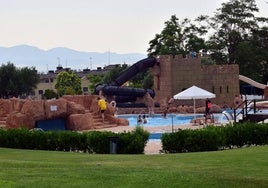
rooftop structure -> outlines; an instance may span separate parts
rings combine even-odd
[[[63,71],[69,71],[72,69],[68,68],[64,68],[60,65],[58,65],[56,70],[49,70],[48,73],[44,74],[40,74],[40,81],[36,88],[32,94],[32,97],[33,95],[35,99],[42,99],[45,92],[45,90],[50,89],[56,91],[55,88],[57,74]],[[81,80],[82,93],[84,94],[88,94],[90,92],[89,91],[88,87],[90,83],[88,79],[87,80],[87,75],[91,74],[94,75],[103,75],[109,71],[114,68],[120,67],[122,65],[118,64],[114,64],[116,65],[111,65],[101,68],[103,67],[98,67],[97,69],[91,70],[87,68],[82,70],[83,71],[77,71],[73,70],[78,76]]]

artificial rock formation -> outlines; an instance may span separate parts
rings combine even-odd
[[[266,99],[267,101],[268,97],[268,88],[267,86],[264,90],[264,99]]]
[[[128,121],[120,119],[114,117],[114,110],[112,106],[108,104],[108,109],[105,113],[105,123],[100,122],[100,115],[98,112],[97,100],[97,96],[89,95],[80,95],[78,96],[65,96],[59,99],[53,100],[42,100],[20,99],[15,98],[9,99],[0,99],[0,118],[5,119],[5,123],[1,122],[7,128],[15,128],[24,127],[30,129],[35,128],[37,121],[44,120],[48,120],[60,118],[64,118],[66,121],[66,128],[69,130],[77,130],[81,131],[86,130],[97,129],[105,127],[109,127],[123,125],[128,125]]]
[[[68,120],[67,127],[68,130],[87,130],[94,129],[93,120],[91,113],[87,113],[83,114],[72,114],[68,116]]]

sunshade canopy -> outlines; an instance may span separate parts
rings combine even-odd
[[[186,100],[189,99],[202,99],[211,98],[215,98],[216,96],[215,94],[198,87],[194,85],[194,86],[191,87],[173,96],[174,99]]]
[[[217,96],[213,93],[209,92],[194,85],[194,86],[191,87],[173,96],[174,99],[185,100],[189,99],[193,99],[194,105],[194,119],[196,119],[195,101],[197,99],[201,99],[214,98]]]

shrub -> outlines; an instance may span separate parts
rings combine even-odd
[[[7,141],[8,143],[7,135],[7,131],[5,129],[1,128],[0,129],[0,147],[7,147]]]
[[[101,154],[107,153],[105,154],[110,153],[110,138],[113,137],[118,137],[117,149],[117,153],[124,154],[140,154],[144,152],[144,148],[149,138],[149,132],[145,131],[142,127],[136,127],[133,131],[129,132],[117,133],[118,134],[111,132],[103,132],[95,131],[87,133],[87,144],[90,152],[97,153],[103,153]]]
[[[210,126],[203,129],[189,130],[191,129],[184,130],[180,130],[174,133],[169,133],[163,134],[161,140],[162,140],[163,150],[170,153],[181,152],[209,151],[217,150],[228,147],[231,148],[235,147],[239,147],[253,145],[263,145],[268,143],[268,124],[260,124],[248,122],[247,123],[231,125],[227,125],[223,127],[216,127]]]
[[[149,136],[149,132],[144,131],[142,127],[138,127],[131,132],[120,133],[116,133],[104,131],[105,132],[96,131],[81,133],[69,131],[57,131],[55,132],[51,131],[43,132],[45,131],[34,130],[30,131],[26,129],[0,129],[0,147],[27,149],[51,150],[62,151],[77,151],[88,152],[93,153],[106,154],[110,152],[110,138],[115,136],[119,138],[118,145],[118,153],[126,153],[130,154],[134,153],[136,154],[144,152],[144,148],[148,140]]]
[[[172,133],[164,133],[161,138],[162,144],[163,145],[162,149],[167,152],[167,151],[171,153],[184,152],[188,151],[187,150],[186,145],[188,135],[189,137],[189,132],[192,130],[187,129],[183,130],[179,129],[179,131]]]
[[[191,129],[179,130],[178,132],[172,133],[167,133],[163,135],[162,135],[161,141],[162,139],[163,149],[166,152],[174,153],[179,152],[185,152],[206,151],[210,151],[217,150],[219,145],[223,142],[223,138],[219,135],[220,131],[215,127],[208,127],[204,129],[190,130]]]
[[[89,150],[89,152],[94,153],[105,154],[109,153],[109,137],[114,136],[115,136],[115,133],[105,131],[105,132],[96,131],[92,131],[87,133],[87,143]]]
[[[144,153],[144,149],[149,138],[150,133],[144,130],[142,127],[138,126],[131,132],[119,133],[119,134],[118,153],[125,154],[139,154]]]

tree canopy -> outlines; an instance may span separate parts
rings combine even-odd
[[[82,92],[81,84],[81,80],[78,76],[78,75],[71,71],[61,71],[57,76],[57,81],[55,87],[57,90],[59,96],[68,95],[81,94]]]
[[[189,19],[185,19],[180,22],[178,18],[174,15],[172,15],[170,20],[165,22],[165,26],[161,33],[162,34],[156,34],[154,39],[149,42],[150,46],[147,51],[149,56],[162,55],[172,54],[173,55],[181,54],[185,55],[191,51],[198,51],[205,48],[204,39],[200,37],[202,36],[208,31],[202,26],[199,27],[191,23]]]
[[[30,68],[26,67],[22,68],[16,68],[14,64],[9,62],[7,65],[2,65],[0,68],[0,83],[1,87],[0,88],[0,92],[1,98],[6,98],[22,96],[26,96],[30,94],[36,87],[39,81],[39,76],[36,71],[34,67]]]
[[[211,17],[205,15],[201,15],[193,21],[186,19],[180,22],[178,18],[174,15],[172,15],[170,20],[165,22],[165,26],[160,34],[156,34],[154,39],[149,42],[148,56],[167,55],[174,55],[181,54],[185,55],[194,52],[204,54],[209,54],[211,59],[205,58],[203,62],[207,64],[215,63],[218,64],[239,64],[241,74],[248,76],[257,81],[267,83],[268,79],[268,25],[268,18],[254,16],[259,10],[256,4],[255,0],[229,0],[228,2],[222,3],[222,6],[216,10],[215,15]]]
[[[102,83],[109,83],[115,80],[120,74],[121,73],[127,69],[128,67],[128,65],[127,64],[123,64],[123,65],[110,70],[107,74],[105,74],[102,80]]]
[[[87,77],[90,82],[89,89],[91,94],[92,93],[93,95],[95,87],[97,84],[101,84],[102,83],[103,75],[95,75],[89,74]]]

